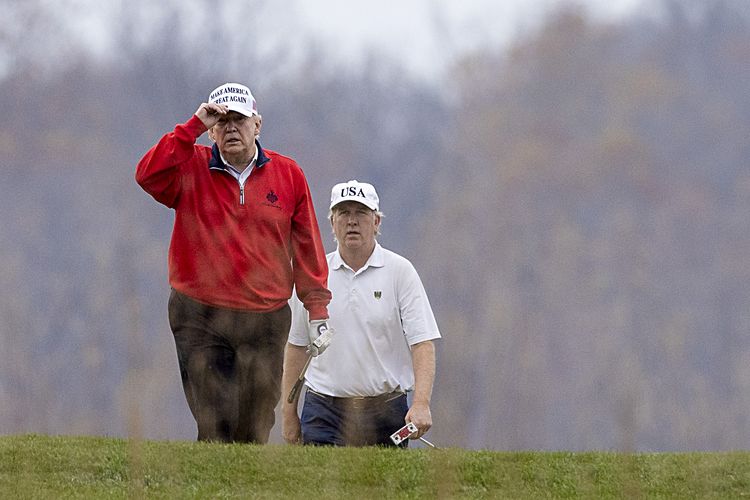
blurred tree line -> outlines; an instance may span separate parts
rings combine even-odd
[[[750,92],[750,10],[743,0],[659,1],[658,15],[602,25],[574,7],[563,7],[507,50],[482,50],[458,60],[439,82],[429,85],[408,80],[399,66],[373,53],[361,71],[333,66],[312,41],[303,55],[266,41],[260,20],[248,29],[232,13],[233,4],[131,1],[112,16],[108,56],[98,56],[69,41],[53,10],[45,11],[38,0],[5,6],[11,22],[0,28],[0,54],[5,75],[0,84],[2,177],[0,247],[0,431],[194,438],[194,425],[183,399],[167,317],[166,253],[173,215],[142,192],[132,179],[137,160],[163,134],[188,118],[214,87],[226,81],[244,81],[254,90],[264,122],[262,144],[296,158],[309,178],[323,235],[331,233],[326,217],[330,186],[354,178],[376,184],[386,216],[380,243],[410,258],[421,274],[442,329],[433,410],[433,440],[442,445],[497,449],[552,449],[720,450],[750,447],[750,219]],[[209,8],[223,24],[194,27]],[[78,2],[66,1],[58,7],[74,9]]]

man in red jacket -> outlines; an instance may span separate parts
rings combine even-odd
[[[169,280],[172,290],[169,301],[169,320],[174,337],[186,400],[197,423],[199,440],[233,441],[266,443],[274,421],[274,408],[280,399],[283,353],[291,322],[288,302],[294,288],[310,315],[310,354],[316,356],[326,349],[331,335],[319,336],[326,331],[330,293],[327,287],[328,268],[309,188],[303,172],[293,159],[263,148],[257,140],[263,122],[249,88],[230,82],[215,89],[189,120],[164,136],[138,163],[135,177],[139,185],[159,202],[175,210],[175,221],[169,251]],[[196,144],[196,140],[207,130],[214,147]]]

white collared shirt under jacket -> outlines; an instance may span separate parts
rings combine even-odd
[[[412,391],[415,383],[410,346],[424,341],[436,339],[441,336],[424,288],[416,270],[409,260],[376,244],[374,251],[364,266],[356,272],[346,265],[337,250],[326,255],[329,268],[328,287],[333,297],[328,307],[329,316],[328,324],[334,331],[332,342],[326,351],[312,360],[306,374],[306,383],[313,391],[337,397],[375,396],[399,390]],[[295,294],[290,301],[293,315],[289,343],[299,346],[308,346],[308,315]]]

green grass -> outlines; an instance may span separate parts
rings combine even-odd
[[[750,498],[750,453],[661,453],[645,454],[541,452],[497,452],[454,449],[418,449],[404,450],[373,448],[358,449],[144,441],[91,437],[69,437],[27,435],[0,437],[0,498],[280,498],[380,498],[673,498],[677,499]]]

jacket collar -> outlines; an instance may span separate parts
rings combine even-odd
[[[227,170],[228,166],[222,162],[218,146],[215,142],[212,147],[212,151],[211,158],[209,162],[209,169]],[[270,158],[265,153],[258,140],[255,141],[257,149],[258,157],[255,166],[258,167],[262,167],[266,163],[270,161]]]

